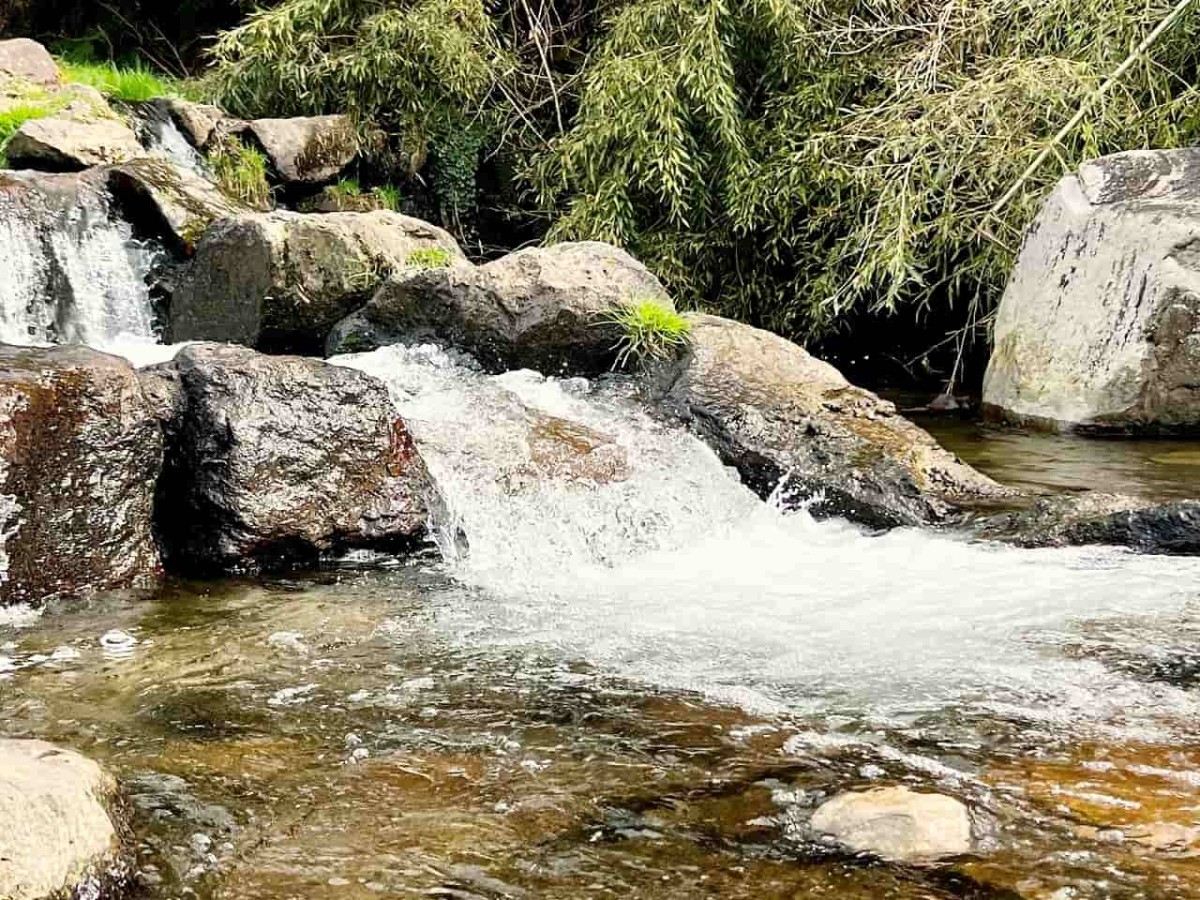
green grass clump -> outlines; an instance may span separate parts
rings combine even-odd
[[[452,262],[452,257],[449,251],[442,247],[429,247],[415,250],[409,253],[405,260],[405,264],[410,267],[424,269],[431,269],[448,268]]]
[[[256,209],[269,210],[272,206],[271,190],[267,178],[268,165],[266,156],[259,150],[231,138],[217,144],[208,154],[208,160],[219,188],[228,196]]]
[[[359,182],[355,179],[343,179],[329,189],[335,196],[344,197],[361,197],[363,193]]]
[[[97,62],[68,59],[59,59],[59,66],[66,82],[92,86],[109,98],[126,102],[139,102],[170,95],[176,94],[174,82],[155,72],[139,62],[127,67],[119,66],[111,62]]]
[[[0,112],[0,168],[8,168],[8,162],[5,152],[8,144],[19,129],[28,121],[50,115],[56,110],[52,104],[31,104],[18,105]]]
[[[381,208],[392,211],[399,211],[402,199],[399,189],[391,185],[378,186],[372,190],[372,194],[378,202]]]
[[[623,334],[614,348],[618,351],[614,368],[622,368],[632,360],[642,365],[675,358],[690,341],[691,324],[685,317],[666,306],[657,298],[645,297],[617,305],[602,315],[602,323],[617,326]]]

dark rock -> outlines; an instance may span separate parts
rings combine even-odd
[[[46,48],[38,42],[24,38],[0,41],[0,77],[17,79],[44,87],[57,87],[60,83],[60,72],[53,58]]]
[[[268,568],[315,564],[322,556],[359,548],[390,552],[409,550],[422,537],[437,493],[402,421],[395,415],[385,385],[363,373],[309,359],[265,356],[240,347],[207,344],[185,347],[171,364],[144,370],[142,377],[157,412],[165,417],[166,463],[158,494],[156,525],[169,568],[198,571]]]
[[[327,353],[362,351],[407,338],[432,336],[467,348],[489,367],[500,370],[518,367],[534,368],[549,373],[597,374],[612,368],[621,331],[603,320],[603,314],[620,304],[650,298],[671,309],[673,304],[658,279],[626,252],[606,244],[586,241],[518,251],[479,268],[463,265],[402,271],[389,280],[360,312],[339,324],[330,337]]]
[[[462,260],[462,254],[449,233],[419,220],[391,212],[310,215],[282,212],[244,215],[216,223],[199,243],[193,260],[171,298],[170,327],[172,340],[219,340],[243,344],[274,352],[320,352],[333,325],[368,300],[390,273],[404,267],[412,251],[439,246],[453,260]]]
[[[154,487],[162,462],[161,431],[144,400],[135,371],[125,360],[82,347],[22,348],[0,345],[0,566],[0,605],[23,602],[35,603],[155,582],[161,568],[150,528]]]
[[[815,516],[840,516],[875,527],[927,524],[946,520],[958,506],[992,502],[1012,493],[958,460],[921,429],[900,416],[892,404],[850,384],[835,368],[810,356],[805,350],[771,333],[725,319],[692,315],[691,346],[682,360],[661,367],[649,380],[648,392],[663,408],[691,424],[725,461],[739,470],[744,481],[764,498],[776,491],[787,506],[806,505]]]
[[[980,536],[1025,547],[1057,547],[1075,545],[1110,545],[1127,547],[1144,553],[1200,555],[1200,501],[1188,500],[1158,504],[1132,497],[1094,492],[1040,498],[1029,508],[990,517],[981,521],[977,526]]]
[[[254,138],[266,154],[275,173],[286,184],[320,184],[333,180],[345,169],[358,153],[358,144],[356,132],[349,118],[340,114],[307,118],[261,119],[246,122],[246,133]]]
[[[191,827],[226,834],[235,834],[238,830],[238,826],[232,814],[225,806],[203,802],[191,793],[189,783],[176,776],[154,772],[146,772],[127,780],[125,786],[131,800],[137,809],[155,818],[177,821]]]

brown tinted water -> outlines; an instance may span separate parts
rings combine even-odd
[[[473,647],[447,634],[437,615],[444,606],[491,608],[433,571],[408,568],[381,573],[333,572],[300,579],[172,585],[152,596],[108,597],[89,606],[48,613],[32,628],[0,628],[9,673],[0,683],[0,733],[57,740],[102,760],[119,774],[134,797],[141,881],[149,898],[583,897],[1030,898],[1200,896],[1197,821],[1200,817],[1200,746],[1075,742],[1049,728],[1033,735],[997,713],[965,731],[952,713],[929,712],[905,729],[880,728],[870,741],[841,739],[848,723],[835,717],[754,716],[683,691],[654,690],[527,647]],[[813,805],[832,792],[877,783],[904,783],[957,795],[972,805],[983,840],[980,856],[922,869],[843,857],[811,841],[803,826]]]

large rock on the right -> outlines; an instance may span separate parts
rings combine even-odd
[[[893,404],[849,383],[836,368],[809,355],[804,349],[774,334],[717,316],[691,316],[690,348],[679,360],[659,367],[647,381],[650,399],[691,425],[727,463],[737,468],[746,484],[764,497],[774,494],[786,507],[806,506],[817,517],[841,517],[874,527],[930,524],[949,520],[959,507],[986,505],[1011,496],[1012,492],[971,468],[939,445],[927,432],[900,416]]]
[[[1134,151],[1097,159],[1059,182],[1026,236],[1020,255],[996,316],[993,351],[984,384],[984,409],[990,417],[1042,427],[1116,433],[1200,433],[1200,148],[1168,151]]]

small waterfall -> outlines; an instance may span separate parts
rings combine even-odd
[[[208,174],[204,158],[184,135],[167,109],[155,102],[135,104],[130,110],[140,141],[152,153],[158,154],[178,166],[204,175]]]
[[[107,192],[84,176],[5,173],[0,183],[0,272],[0,341],[20,344],[83,343],[98,347],[155,343],[155,317],[147,279],[159,252],[155,246],[135,239],[131,227],[113,215]]]
[[[1145,662],[1200,634],[1200,561],[1137,556],[1104,548],[1028,552],[909,528],[874,536],[843,522],[816,522],[803,512],[787,514],[757,500],[690,433],[648,417],[624,385],[544,378],[528,371],[488,377],[466,360],[432,347],[392,347],[334,360],[385,379],[471,547],[465,557],[451,541],[441,542],[452,575],[479,590],[476,603],[450,603],[439,611],[444,631],[467,644],[527,648],[583,661],[658,685],[691,689],[761,711],[837,716],[866,729],[935,714],[993,722],[998,715],[1040,731],[1113,731],[1125,738],[1193,727],[1200,718],[1200,704],[1186,689],[1131,673],[1154,669]]]

